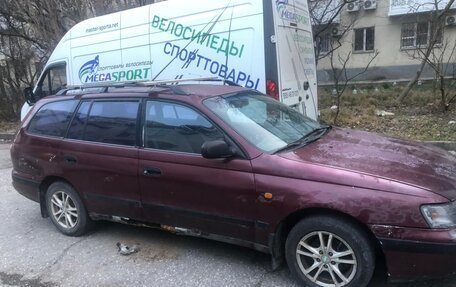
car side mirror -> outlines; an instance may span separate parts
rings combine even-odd
[[[210,141],[206,142],[202,145],[201,152],[202,156],[207,159],[229,158],[234,156],[236,153],[225,141],[221,140],[213,140],[215,141]]]
[[[30,105],[32,105],[37,102],[36,101],[35,95],[34,95],[32,87],[27,87],[23,90],[23,94],[27,103]]]

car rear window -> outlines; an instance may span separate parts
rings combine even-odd
[[[67,100],[65,101],[61,101],[49,103],[42,106],[32,119],[27,130],[30,133],[41,135],[58,137],[62,137],[64,136],[71,118],[78,103],[78,100]]]

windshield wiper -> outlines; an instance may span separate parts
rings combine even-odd
[[[319,127],[314,129],[313,130],[302,137],[301,140],[306,140],[306,141],[314,139],[316,137],[317,140],[319,138],[328,132],[332,127],[333,126],[327,125],[323,125]]]
[[[275,151],[273,154],[276,154],[293,148],[296,147],[303,145],[303,143],[301,139],[300,139],[296,141],[288,144],[285,146]]]
[[[317,128],[308,133],[301,138],[295,141],[290,143],[283,147],[275,151],[274,154],[276,154],[293,148],[298,147],[304,146],[319,139],[320,138],[329,131],[332,127],[333,126],[325,125]]]

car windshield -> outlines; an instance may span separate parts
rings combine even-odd
[[[239,134],[252,144],[263,151],[270,153],[274,153],[290,147],[305,144],[303,141],[309,135],[322,128],[320,124],[303,115],[291,108],[277,101],[265,96],[251,92],[245,93],[246,92],[210,98],[204,101],[205,106],[207,107],[234,129]]]

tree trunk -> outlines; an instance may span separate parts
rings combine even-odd
[[[421,75],[426,64],[426,59],[428,58],[423,58],[419,69],[416,74],[414,78],[412,78],[404,89],[401,93],[398,99],[399,102],[402,102],[412,89],[418,81],[421,76]]]
[[[440,87],[441,99],[441,103],[443,111],[443,112],[447,112],[448,111],[448,107],[447,103],[445,87],[445,79],[443,75],[440,75]]]

